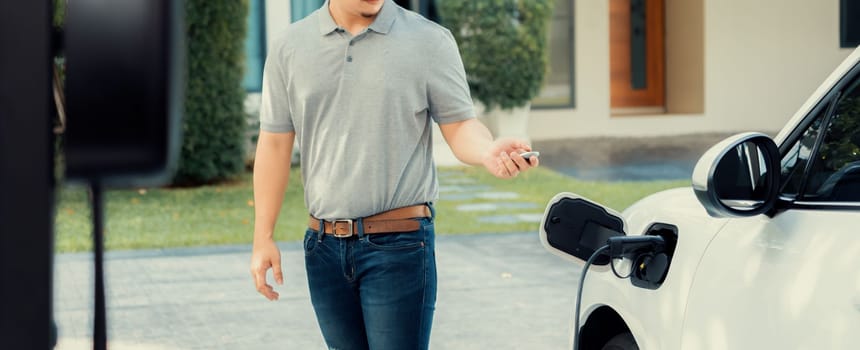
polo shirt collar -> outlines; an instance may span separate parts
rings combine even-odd
[[[369,29],[381,34],[387,34],[390,30],[396,18],[397,11],[397,7],[396,3],[392,0],[386,0],[382,7],[380,11],[374,21],[369,27]]]
[[[390,30],[396,18],[397,6],[392,0],[386,0],[377,16],[368,28],[373,31],[382,34],[387,34]],[[320,11],[318,18],[320,34],[324,36],[336,30],[338,26],[332,17],[329,9],[329,0],[326,0]]]

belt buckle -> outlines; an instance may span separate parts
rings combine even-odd
[[[334,237],[339,238],[346,238],[350,237],[354,235],[354,221],[351,219],[338,219],[332,221],[332,233]],[[348,227],[348,233],[344,234],[337,234],[337,222],[342,222],[347,223]]]

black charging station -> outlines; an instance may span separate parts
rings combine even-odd
[[[53,133],[54,114],[65,114],[65,129],[60,147],[65,161],[65,180],[89,184],[93,203],[96,309],[94,323],[94,349],[106,349],[106,329],[102,251],[103,218],[102,195],[104,187],[155,186],[169,180],[176,165],[180,143],[180,127],[184,96],[184,2],[168,0],[83,0],[67,1],[65,31],[57,36],[52,28],[54,2],[50,0],[0,1],[0,94],[0,207],[0,335],[0,349],[51,349],[56,342],[57,331],[53,325],[53,229],[56,137]],[[65,58],[65,89],[52,86],[53,59],[60,49]],[[54,93],[65,96],[65,106],[54,103]]]
[[[184,63],[184,45],[183,2],[164,0],[129,0],[107,3],[101,0],[75,0],[68,3],[64,40],[65,44],[67,120],[64,142],[66,175],[69,179],[87,181],[97,180],[108,186],[124,187],[163,184],[174,172],[180,143],[179,126],[182,110]]]

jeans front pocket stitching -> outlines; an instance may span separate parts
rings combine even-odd
[[[308,230],[306,232],[303,244],[303,249],[307,257],[313,254],[317,247],[321,243],[317,242],[317,237],[315,237],[319,234],[315,231]]]
[[[377,243],[373,242],[372,235],[366,235],[364,240],[361,240],[370,247],[375,249],[382,250],[406,250],[419,248],[423,248],[425,245],[425,240],[423,236],[424,229],[422,225],[422,228],[416,231],[396,233],[389,233],[392,235],[404,235],[417,234],[422,237],[419,241],[411,242],[403,244],[387,245],[388,244]]]

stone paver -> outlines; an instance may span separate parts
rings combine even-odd
[[[286,285],[277,287],[282,296],[278,302],[269,302],[255,291],[249,272],[250,246],[244,246],[115,252],[106,255],[109,335],[112,350],[207,349],[323,349],[324,345],[309,301],[300,243],[283,243],[282,248]],[[464,236],[438,236],[437,241],[437,260],[439,272],[439,291],[431,347],[437,349],[568,349],[570,321],[579,268],[544,251],[535,232],[515,234],[488,234]],[[87,349],[92,332],[92,260],[89,254],[61,254],[56,257],[55,280],[55,317],[58,324],[60,340],[58,349]]]

